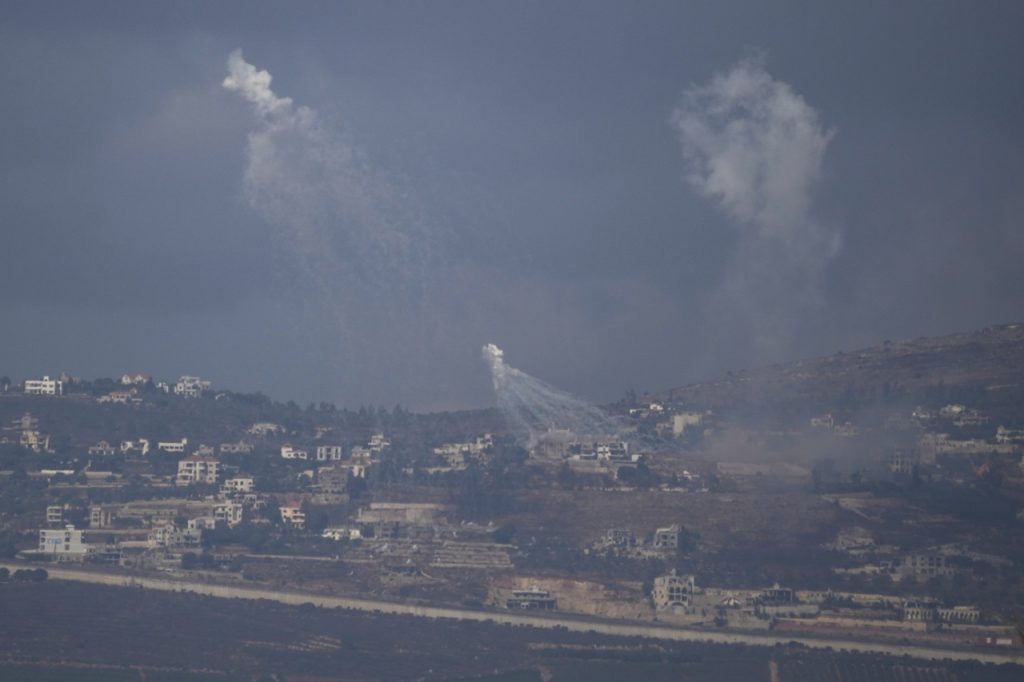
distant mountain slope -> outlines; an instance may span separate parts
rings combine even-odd
[[[880,395],[888,391],[914,394],[939,384],[1011,392],[1024,388],[1024,324],[1011,324],[940,337],[923,337],[911,340],[892,342],[854,352],[841,352],[831,356],[733,373],[719,381],[695,384],[662,392],[656,398],[695,406],[720,407],[740,401],[756,404],[781,400],[816,400],[828,405],[850,391],[871,392]]]

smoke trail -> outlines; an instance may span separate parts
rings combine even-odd
[[[532,446],[547,432],[559,430],[569,431],[577,439],[586,441],[601,440],[616,437],[619,429],[614,419],[595,406],[557,389],[523,372],[505,364],[503,351],[494,344],[486,344],[482,350],[483,357],[490,367],[498,406],[510,427],[520,441]]]
[[[324,124],[314,109],[295,104],[291,98],[278,96],[272,89],[272,75],[245,61],[240,50],[233,51],[227,61],[228,74],[222,84],[226,90],[240,94],[251,106],[256,124],[248,138],[244,185],[249,206],[277,229],[293,260],[294,282],[310,284],[322,308],[315,323],[328,325],[325,338],[337,339],[335,362],[346,363],[344,374],[349,383],[366,383],[379,387],[395,379],[405,368],[394,364],[412,362],[414,339],[422,337],[421,297],[427,281],[431,250],[429,240],[410,210],[408,201],[374,170],[340,131]],[[388,335],[390,348],[376,346],[372,339]],[[374,330],[374,336],[360,332]]]
[[[732,265],[711,303],[714,314],[732,316],[733,332],[752,339],[765,356],[776,354],[793,337],[795,324],[820,308],[823,301],[823,272],[841,246],[838,231],[815,220],[811,215],[811,191],[821,175],[822,160],[835,131],[824,129],[817,112],[787,84],[773,78],[757,58],[740,61],[728,73],[716,75],[708,84],[689,88],[670,119],[677,131],[689,169],[688,182],[700,194],[715,201],[739,228],[739,241]]]

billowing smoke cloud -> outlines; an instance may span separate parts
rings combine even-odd
[[[411,248],[411,222],[396,218],[402,207],[394,198],[394,192],[344,140],[341,134],[322,125],[315,111],[305,106],[296,106],[290,98],[277,96],[271,89],[272,75],[245,62],[240,49],[230,55],[227,64],[229,74],[223,82],[224,88],[238,93],[252,104],[259,126],[249,137],[245,185],[250,204],[274,224],[285,228],[295,250],[312,265],[314,274],[357,279],[364,284],[385,284],[387,276],[407,269]],[[425,244],[417,244],[420,259]],[[343,259],[346,271],[340,271]]]
[[[772,77],[758,59],[741,60],[727,73],[716,75],[709,83],[689,88],[670,118],[679,135],[688,169],[688,183],[700,194],[714,201],[738,225],[738,242],[733,262],[711,303],[712,311],[731,332],[750,338],[761,361],[782,353],[800,324],[822,304],[822,281],[824,270],[839,248],[839,233],[834,229],[814,219],[811,212],[813,188],[821,175],[823,157],[835,132],[824,127],[817,112],[789,85]]]
[[[383,383],[387,380],[385,368],[400,371],[395,358],[409,358],[408,347],[378,348],[380,337],[415,338],[417,297],[422,290],[431,246],[398,194],[346,139],[343,132],[322,122],[316,111],[273,92],[271,74],[246,62],[239,49],[229,55],[223,88],[237,93],[251,104],[256,124],[248,138],[244,186],[249,205],[279,232],[284,244],[289,283],[311,287],[317,303],[309,311],[329,326],[319,331],[334,337],[340,366],[335,368],[350,384],[354,381]],[[390,333],[402,326],[406,334]]]

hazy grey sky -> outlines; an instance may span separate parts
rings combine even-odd
[[[1024,319],[1024,5],[1017,2],[522,2],[56,3],[7,1],[0,12],[0,199],[3,250],[0,259],[0,372],[17,378],[64,371],[89,377],[143,370],[164,378],[196,372],[222,386],[285,398],[437,408],[489,404],[494,400],[480,345],[498,343],[510,364],[593,401],[678,385],[733,369],[894,339]]]

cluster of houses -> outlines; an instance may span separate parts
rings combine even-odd
[[[123,390],[110,392],[97,398],[97,402],[127,404],[142,403],[138,388],[152,384],[156,389],[185,398],[197,398],[212,390],[212,382],[197,376],[184,375],[172,384],[165,382],[154,382],[148,373],[125,373],[120,380]],[[40,379],[26,379],[22,385],[22,392],[27,395],[56,396],[63,396],[66,384],[78,380],[65,374],[55,379],[46,374]]]

